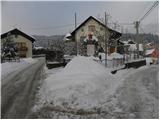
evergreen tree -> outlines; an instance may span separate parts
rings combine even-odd
[[[3,58],[7,57],[11,58],[15,58],[15,57],[17,54],[18,50],[16,46],[16,42],[15,44],[14,39],[11,33],[8,33],[6,38],[4,40],[2,44],[2,56]]]

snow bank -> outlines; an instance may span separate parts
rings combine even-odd
[[[71,61],[69,62],[65,68],[58,73],[49,76],[45,81],[40,91],[41,97],[40,104],[46,103],[52,103],[55,105],[63,106],[64,101],[65,102],[71,107],[81,109],[81,108],[86,109],[101,105],[101,102],[105,102],[107,97],[113,93],[114,91],[115,93],[116,88],[119,84],[120,81],[116,80],[109,70],[108,70],[103,66],[94,61],[91,57],[86,57],[78,56],[80,57],[76,57]]]
[[[38,47],[34,47],[34,49],[39,50],[44,49],[44,47],[36,46]]]
[[[158,118],[159,108],[158,106],[159,102],[159,88],[158,70],[158,66],[146,66],[142,67],[133,72],[127,77],[126,77],[124,82],[121,87],[120,86],[116,95],[115,95],[118,99],[119,103],[118,104],[122,109],[122,111],[126,114],[127,118],[131,118],[148,119]],[[132,115],[132,116],[129,115],[133,114]]]
[[[143,83],[148,85],[146,80],[149,75],[150,77],[150,81],[153,81],[151,75],[147,73],[148,76],[145,78],[146,74],[145,70],[150,71],[150,66],[146,66],[135,69],[127,69],[119,71],[114,75],[110,74],[110,69],[103,66],[97,62],[93,61],[93,57],[86,57],[78,56],[73,59],[69,62],[65,68],[54,69],[49,72],[54,72],[45,79],[43,84],[39,92],[39,96],[40,98],[37,104],[34,106],[33,111],[39,115],[47,115],[52,116],[48,118],[88,118],[87,115],[91,118],[142,118],[137,115],[142,113],[138,111],[132,111],[133,109],[137,110],[136,105],[140,106],[142,103],[138,101],[135,101],[139,98],[142,98],[146,104],[148,103],[143,96],[143,87],[144,89]],[[134,89],[142,90],[141,92],[137,91]],[[149,107],[154,101],[149,103]],[[75,114],[81,111],[81,114]],[[137,99],[134,98],[136,94]],[[150,114],[146,113],[149,117]],[[151,88],[154,88],[151,84]],[[147,109],[145,107],[143,110]],[[42,116],[38,118],[43,118]],[[134,88],[132,91],[132,87]],[[152,89],[150,90],[152,93]],[[145,94],[145,96],[149,94]],[[147,117],[145,118],[151,118]]]
[[[6,62],[1,64],[1,72],[2,78],[3,78],[9,74],[10,73],[16,71],[25,67],[37,61],[37,60],[30,58],[26,58],[24,59],[20,59],[20,62]]]

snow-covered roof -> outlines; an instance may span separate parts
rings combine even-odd
[[[122,41],[124,44],[128,44],[128,41]]]
[[[3,38],[7,37],[8,33],[10,33],[16,35],[20,35],[26,38],[32,42],[34,42],[36,39],[31,35],[27,34],[16,28],[14,29],[9,31],[1,35],[1,38]]]
[[[130,39],[126,41],[119,40],[121,41],[119,42],[121,42],[125,45],[136,44],[135,42]]]
[[[69,41],[71,39],[67,38],[62,39],[65,41]]]
[[[75,29],[71,34],[74,35],[76,32],[78,30],[90,20],[92,19],[93,20],[98,23],[98,24],[103,26],[104,28],[108,28],[107,29],[110,34],[110,38],[112,39],[116,39],[120,38],[122,34],[116,31],[111,29],[105,25],[100,21],[92,16],[89,17]]]
[[[128,42],[128,44],[137,44],[132,40],[130,39],[126,42]]]
[[[71,39],[68,37],[71,37],[71,34],[69,33],[67,33],[64,38],[63,40],[65,41],[69,41]]]
[[[37,46],[33,48],[37,50],[40,49],[45,49],[43,47]]]
[[[149,49],[151,50],[146,50],[145,55],[149,55],[152,54],[155,49]]]
[[[151,46],[154,44],[150,42],[151,43],[147,43],[146,45]]]
[[[64,36],[67,38],[67,37],[71,37],[71,35],[72,34],[68,33]]]

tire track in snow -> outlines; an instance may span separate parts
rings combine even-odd
[[[2,112],[1,117],[4,118],[25,118],[33,104],[34,98],[38,84],[39,79],[40,81],[40,76],[43,69],[44,61],[45,60],[40,59],[39,61],[29,66],[21,71],[22,72],[17,73],[12,77],[6,77],[8,78],[8,82],[4,84],[2,82],[2,102],[1,106],[2,110],[0,111]]]

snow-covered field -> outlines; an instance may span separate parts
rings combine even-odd
[[[2,79],[9,74],[15,71],[22,69],[27,66],[36,62],[37,60],[30,58],[23,58],[25,59],[20,59],[20,62],[6,62],[1,64],[1,73]]]
[[[47,71],[48,77],[44,81],[38,95],[39,100],[33,108],[33,117],[38,118],[157,118],[158,116],[158,100],[157,95],[158,97],[158,91],[157,93],[151,88],[151,85],[157,85],[158,79],[157,66],[155,66],[150,69],[151,66],[145,66],[138,69],[127,69],[119,71],[114,75],[110,73],[111,69],[105,67],[95,61],[94,61],[92,57],[87,57],[79,56],[74,58],[71,62],[69,62],[65,68],[54,69]],[[149,83],[144,85],[141,83],[145,82],[144,76],[146,72],[150,72],[148,71],[155,72],[151,77],[151,75],[147,77]],[[140,107],[143,101],[149,103],[145,105],[147,106]],[[154,91],[155,96],[150,95],[149,91]],[[143,110],[148,109],[151,107],[153,107],[144,114]],[[150,87],[150,90],[146,89],[146,85]],[[157,77],[154,77],[155,80],[152,80],[153,75]],[[151,114],[146,114],[149,112]]]

